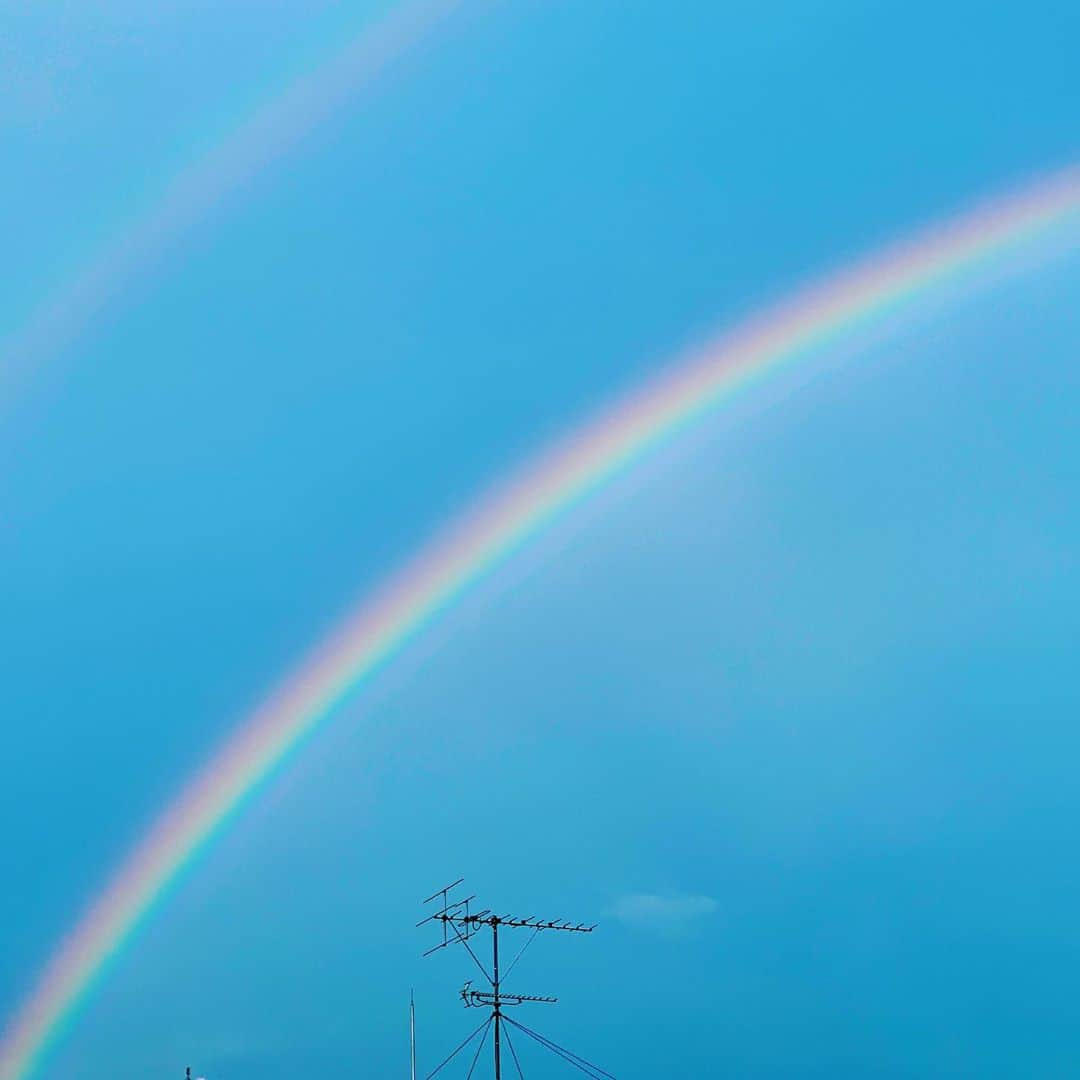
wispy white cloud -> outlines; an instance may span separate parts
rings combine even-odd
[[[665,933],[678,933],[687,931],[697,922],[714,914],[718,905],[712,897],[696,894],[657,894],[638,893],[623,895],[616,900],[611,910],[613,916],[629,927]]]

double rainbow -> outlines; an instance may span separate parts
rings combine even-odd
[[[331,714],[468,590],[543,529],[645,454],[758,380],[808,358],[952,281],[998,260],[1007,265],[1011,254],[1080,215],[1080,173],[1071,171],[1056,176],[1016,196],[990,204],[840,274],[763,313],[679,363],[608,410],[434,540],[399,575],[358,608],[335,635],[266,700],[151,829],[55,953],[0,1044],[0,1080],[26,1080],[87,999],[109,965],[192,859]]]

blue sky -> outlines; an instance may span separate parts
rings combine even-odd
[[[45,1075],[133,1077],[192,1061],[212,1077],[282,1076],[301,1069],[390,1075],[401,1060],[401,1002],[416,984],[431,1055],[465,1029],[451,995],[468,970],[462,961],[417,962],[412,901],[461,872],[494,902],[602,920],[595,940],[538,946],[520,970],[527,989],[565,997],[546,1028],[623,1077],[730,1069],[745,1076],[1065,1075],[1077,1054],[1070,978],[1077,877],[1061,859],[1078,806],[1072,787],[1076,573],[1077,260],[1071,257],[947,307],[813,379],[766,387],[625,480],[474,597],[332,725],[214,849],[117,968]],[[485,486],[704,332],[921,223],[1074,158],[1079,82],[1068,52],[1080,26],[1071,5],[684,4],[518,4],[475,6],[233,196],[117,299],[77,342],[17,384],[0,408],[5,754],[0,755],[0,822],[6,839],[0,1013],[12,1007],[48,950],[148,821],[263,692],[367,589]],[[187,162],[275,88],[317,65],[374,7],[283,2],[273,5],[105,5],[91,17],[74,4],[1,9],[4,263],[0,326],[12,330]],[[716,906],[676,926],[619,919],[628,910],[684,910],[693,896]]]

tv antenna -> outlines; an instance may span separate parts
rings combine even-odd
[[[529,916],[500,915],[487,908],[475,910],[476,894],[457,899],[451,897],[462,886],[464,879],[460,878],[427,898],[423,904],[438,902],[439,907],[415,925],[422,926],[430,922],[441,923],[442,940],[423,953],[424,958],[453,945],[462,945],[482,975],[487,988],[474,988],[472,979],[466,982],[460,994],[466,1008],[481,1008],[488,1014],[483,1022],[434,1069],[423,1080],[431,1080],[478,1038],[466,1080],[471,1080],[489,1033],[493,1035],[494,1079],[502,1080],[502,1047],[504,1040],[520,1080],[525,1080],[522,1068],[511,1038],[510,1029],[523,1034],[594,1080],[616,1080],[611,1074],[507,1015],[504,1010],[527,1004],[556,1004],[558,998],[509,992],[503,989],[503,983],[534,939],[543,931],[590,934],[596,927],[560,919],[550,920]],[[499,928],[506,930],[532,930],[507,968],[500,970],[499,947]],[[483,964],[469,941],[486,929],[491,932],[491,971]]]

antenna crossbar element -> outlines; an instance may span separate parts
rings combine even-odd
[[[455,924],[474,933],[482,926],[492,926],[497,925],[510,928],[527,928],[537,930],[550,930],[581,933],[592,933],[597,925],[576,924],[560,920],[541,920],[534,917],[522,918],[511,916],[500,916],[488,913],[464,914],[448,910],[434,914],[417,925],[432,920]]]
[[[441,896],[445,898],[449,892],[464,882],[464,878],[459,878],[450,884],[437,891],[423,901],[424,904],[430,903],[433,900]]]

